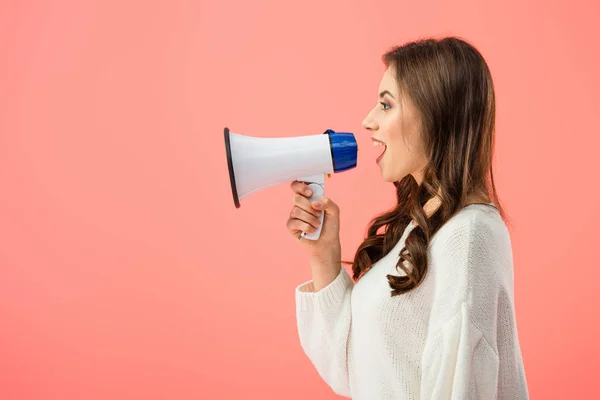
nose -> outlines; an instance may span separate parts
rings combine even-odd
[[[364,128],[368,130],[376,130],[377,126],[376,122],[372,117],[373,110],[371,110],[364,119],[362,123],[363,128]]]

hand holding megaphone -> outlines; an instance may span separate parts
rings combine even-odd
[[[225,128],[224,133],[225,145],[232,193],[236,208],[240,208],[240,199],[260,190],[282,182],[297,181],[306,183],[313,193],[307,201],[316,201],[324,196],[325,178],[331,174],[351,169],[356,167],[358,147],[353,133],[339,133],[329,129],[322,134],[294,137],[258,138],[234,133]],[[321,233],[322,227],[328,222],[323,213],[319,216],[320,223],[314,232],[303,231],[301,237],[312,240],[317,240]]]
[[[316,247],[330,248],[339,243],[339,206],[329,198],[318,195],[315,196],[309,185],[299,181],[295,181],[290,185],[293,192],[292,200],[294,205],[292,209],[286,226],[291,234],[300,239],[303,237],[302,233],[306,233],[316,235],[318,230],[318,240],[310,240],[305,242],[307,246],[313,247],[313,253],[317,254],[323,251]],[[308,194],[306,190],[311,190]]]

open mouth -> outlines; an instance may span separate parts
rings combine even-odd
[[[372,138],[373,144],[374,147],[381,146],[385,147],[384,148],[383,152],[380,155],[376,160],[377,164],[381,160],[385,153],[387,149],[387,145],[385,143],[374,138]]]

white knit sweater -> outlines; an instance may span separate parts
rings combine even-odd
[[[414,225],[410,224],[393,250],[378,262],[355,283],[343,266],[338,276],[327,286],[314,293],[312,280],[299,285],[295,291],[298,332],[301,346],[321,377],[335,393],[355,400],[448,399],[529,399],[528,391],[516,326],[513,287],[513,259],[509,233],[497,210],[487,205],[475,204],[464,208],[439,229],[433,237],[428,248],[429,270],[421,285],[409,293],[392,297],[386,274],[405,275],[394,268],[406,237]]]

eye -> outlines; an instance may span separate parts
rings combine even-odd
[[[381,105],[383,106],[382,109],[384,111],[392,107],[388,106],[390,105],[384,102],[380,102]],[[385,107],[387,106],[388,108]]]

